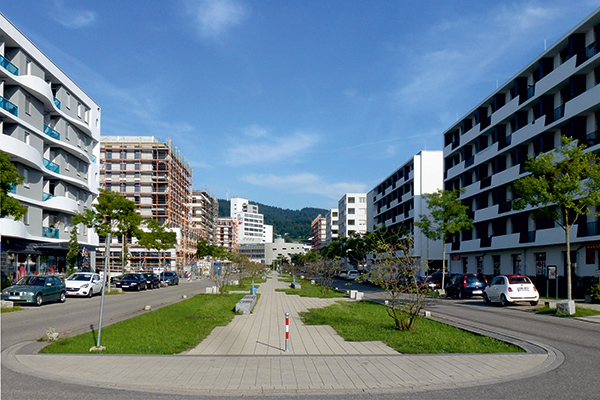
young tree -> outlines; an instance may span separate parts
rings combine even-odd
[[[177,238],[176,233],[168,230],[161,223],[153,219],[151,219],[146,221],[146,226],[149,231],[142,231],[139,234],[139,244],[149,250],[154,249],[162,253],[164,257],[164,251],[173,247],[177,242]],[[163,266],[165,263],[163,258]]]
[[[579,217],[589,214],[592,207],[596,207],[596,215],[600,214],[597,207],[600,206],[600,158],[596,153],[586,152],[586,145],[578,145],[572,138],[562,137],[562,145],[552,152],[542,153],[535,158],[530,157],[526,164],[526,169],[530,174],[514,182],[512,188],[514,195],[512,203],[513,209],[523,209],[528,206],[538,207],[533,214],[534,218],[544,217],[554,220],[565,232],[567,267],[567,299],[572,300],[572,291],[570,241],[571,228],[577,223]]]
[[[442,266],[442,291],[445,286],[446,262],[446,240],[453,235],[472,228],[473,226],[473,221],[468,215],[468,207],[463,205],[458,198],[460,194],[464,192],[463,190],[456,190],[452,191],[444,190],[439,190],[433,193],[423,194],[430,212],[430,215],[420,215],[420,221],[416,221],[414,225],[419,228],[427,238],[434,240],[441,240],[443,249]]]
[[[13,216],[16,221],[20,220],[27,211],[27,206],[22,205],[18,200],[8,195],[9,192],[15,187],[24,182],[24,176],[19,175],[17,168],[11,162],[8,154],[0,150],[0,218],[11,216]]]
[[[70,239],[68,243],[68,251],[66,257],[68,269],[67,276],[68,276],[75,272],[75,269],[77,264],[79,253],[79,247],[77,235],[78,231],[76,226],[73,226],[70,233]]]
[[[225,261],[230,259],[230,252],[224,247],[210,244],[208,240],[202,237],[197,244],[197,255],[199,259],[207,257],[211,258],[211,269],[210,274],[212,275],[216,285],[218,287],[219,293],[224,293],[224,288],[228,280],[231,273],[231,268],[227,268],[226,266],[222,265],[218,272],[214,270],[214,260],[218,260]]]

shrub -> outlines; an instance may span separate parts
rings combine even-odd
[[[588,291],[591,297],[592,301],[596,303],[600,303],[600,284],[593,285],[595,286],[590,287]]]

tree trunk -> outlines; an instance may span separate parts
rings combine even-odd
[[[442,263],[443,266],[442,271],[442,277],[441,290],[445,290],[445,282],[446,262],[446,256],[445,241],[445,237],[442,237],[443,256]]]
[[[568,300],[572,300],[571,270],[571,261],[570,248],[571,250],[570,241],[570,226],[566,223],[565,230],[566,236],[567,258],[567,298]]]

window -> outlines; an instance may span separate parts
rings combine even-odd
[[[82,105],[79,101],[77,104],[77,114],[78,118],[82,119]]]
[[[139,171],[141,170],[141,166],[140,163],[135,163],[134,168],[135,171]]]
[[[111,171],[112,169],[112,164],[108,163],[105,165],[105,169],[108,171]]]
[[[359,203],[363,203],[362,204],[366,203],[366,198],[361,197],[360,199],[359,197]]]
[[[67,123],[65,129],[65,136],[66,140],[70,140],[70,124]]]
[[[353,203],[351,204],[355,203],[355,198],[353,197],[348,197],[348,203]]]
[[[65,170],[68,171],[70,169],[70,165],[68,156],[66,154],[64,159],[65,161]]]
[[[135,184],[134,188],[136,193],[139,193],[140,191],[140,185],[139,183],[135,183]]]
[[[24,169],[23,172],[24,179],[23,184],[23,185],[25,188],[29,188],[29,178],[28,169]]]
[[[71,108],[71,94],[68,92],[66,92],[66,108],[69,109]]]
[[[140,150],[135,150],[134,153],[134,158],[137,160],[141,159],[140,158]]]
[[[106,159],[112,159],[113,157],[113,155],[112,150],[108,149],[110,150],[106,150]]]
[[[25,103],[25,112],[27,115],[31,115],[31,98],[30,96],[26,96]]]
[[[348,210],[348,214],[355,214],[355,209],[353,208],[349,208]]]
[[[355,220],[348,220],[348,225],[350,226],[354,226],[355,224]]]
[[[84,114],[84,121],[89,124],[89,114],[90,110],[86,108]]]
[[[121,193],[125,193],[126,191],[126,185],[125,183],[121,183],[120,186],[120,191]]]
[[[106,183],[106,187],[107,191],[112,191],[112,183]]]

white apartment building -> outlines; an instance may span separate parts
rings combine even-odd
[[[332,209],[327,213],[326,217],[326,245],[338,239],[338,228],[339,214],[338,209]]]
[[[338,223],[338,236],[348,237],[354,232],[363,234],[367,232],[367,193],[346,193],[338,202],[338,208],[339,212]]]
[[[435,268],[441,265],[443,250],[441,241],[434,241],[427,238],[418,228],[413,225],[415,221],[421,221],[420,215],[429,215],[426,202],[422,195],[428,193],[433,193],[443,188],[443,151],[427,151],[423,150],[414,156],[376,186],[367,195],[368,213],[368,231],[374,231],[376,227],[402,227],[413,236],[413,256],[419,257],[423,266],[428,263],[429,267]]]
[[[218,218],[215,244],[222,247],[225,247],[232,251],[236,251],[238,248],[237,235],[238,228],[238,224],[236,220],[232,218]]]
[[[481,102],[444,133],[444,184],[446,189],[465,189],[460,198],[470,209],[475,225],[474,229],[454,238],[447,246],[451,258],[449,266],[451,272],[480,272],[491,275],[502,273],[520,273],[536,277],[537,285],[544,295],[547,283],[553,297],[554,278],[549,285],[547,279],[551,267],[555,265],[562,291],[566,267],[565,232],[553,221],[534,219],[531,210],[511,210],[511,183],[525,175],[525,163],[528,157],[560,147],[563,134],[588,145],[588,151],[600,152],[600,140],[598,134],[600,119],[600,9],[598,9]],[[574,273],[580,276],[592,276],[599,270],[600,254],[600,222],[593,212],[582,218],[571,234]]]
[[[207,191],[193,190],[191,204],[190,203],[191,211],[192,228],[196,231],[197,236],[207,239],[210,243],[214,244],[216,241],[216,236],[218,225],[218,217],[219,207],[217,198]]]
[[[265,236],[266,233],[264,225],[264,216],[259,213],[258,205],[253,205],[249,203],[248,199],[237,197],[233,197],[230,201],[230,217],[237,221],[237,244],[258,243],[265,243],[267,240]]]
[[[294,255],[304,254],[310,250],[310,246],[304,244],[285,242],[285,239],[278,237],[271,243],[264,243],[246,244],[240,245],[238,250],[240,253],[245,255],[252,261],[264,264],[270,266],[279,259],[283,259],[289,262]]]
[[[41,272],[65,272],[67,247],[74,215],[90,207],[98,194],[99,174],[100,107],[74,82],[5,17],[0,14],[0,132],[0,149],[8,154],[25,181],[12,189],[10,195],[29,208],[22,220],[16,221],[12,217],[0,219],[1,245],[0,262],[2,271],[8,274],[15,273],[20,269],[26,273]],[[94,231],[81,225],[77,227],[81,254],[78,266],[95,269],[94,252],[99,240]]]

